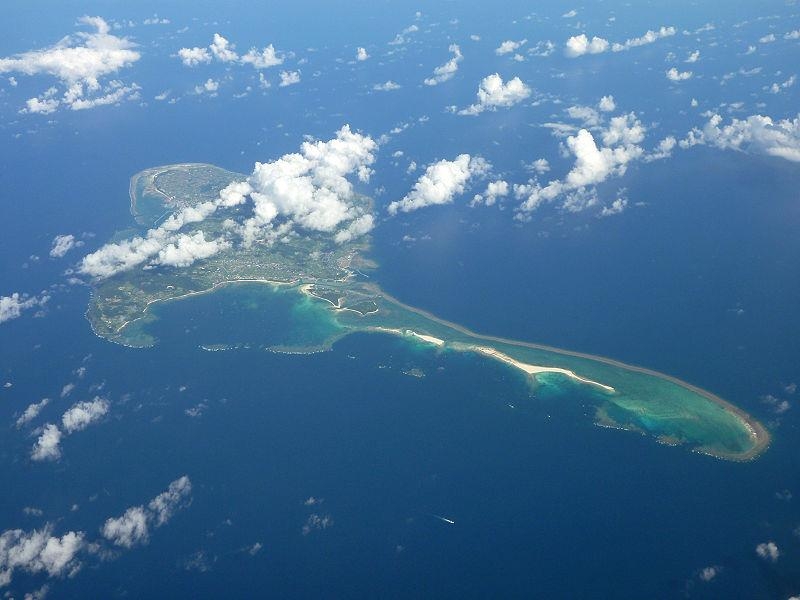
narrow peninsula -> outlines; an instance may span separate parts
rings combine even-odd
[[[338,339],[356,332],[393,335],[430,348],[432,352],[467,352],[500,362],[538,386],[559,386],[568,398],[570,386],[579,386],[593,401],[597,425],[641,432],[666,444],[686,446],[697,452],[732,461],[753,460],[769,446],[770,434],[760,422],[740,408],[710,392],[666,374],[602,357],[542,345],[479,334],[405,304],[385,292],[363,273],[377,267],[368,259],[369,235],[338,244],[323,232],[273,243],[226,247],[212,256],[183,267],[137,268],[94,281],[87,317],[97,336],[136,348],[156,344],[151,325],[158,319],[158,305],[232,286],[265,286],[277,294],[291,294],[294,302],[307,305],[309,318],[325,324],[297,345],[276,344],[275,350],[294,351],[331,348]],[[147,228],[156,226],[181,209],[213,201],[224,187],[246,177],[206,164],[177,164],[149,169],[133,176],[130,186],[131,211],[137,226],[118,236],[140,235]],[[210,216],[202,222],[203,232],[214,234],[230,226],[232,212],[244,210],[237,207]],[[371,205],[371,199],[360,197],[365,212]]]

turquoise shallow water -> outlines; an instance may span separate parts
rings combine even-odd
[[[328,302],[304,294],[296,287],[246,282],[224,284],[209,293],[153,304],[143,319],[136,320],[126,333],[134,340],[141,338],[156,340],[164,336],[157,331],[170,327],[164,322],[177,318],[188,303],[193,311],[221,317],[232,324],[223,331],[211,331],[203,324],[195,325],[195,333],[218,341],[204,343],[199,346],[206,351],[220,351],[254,346],[263,349],[293,353],[305,353],[329,349],[335,340],[357,331],[368,331],[387,336],[382,330],[400,332],[410,345],[435,346],[409,332],[431,335],[445,341],[443,351],[476,353],[473,349],[485,346],[503,353],[506,357],[529,364],[566,369],[587,381],[582,383],[559,373],[540,375],[528,380],[531,387],[554,385],[559,389],[564,386],[585,387],[581,392],[594,398],[598,423],[640,431],[672,443],[685,443],[688,447],[722,457],[744,460],[757,456],[769,441],[762,425],[736,412],[736,407],[722,405],[722,401],[653,373],[642,372],[587,357],[574,356],[506,341],[485,339],[385,298],[376,312],[365,315],[347,310],[334,312]],[[754,438],[756,430],[761,439]],[[249,343],[241,340],[259,340]]]
[[[752,549],[739,540],[757,534],[760,526],[745,515],[776,502],[763,477],[776,479],[770,454],[753,464],[728,464],[659,445],[634,433],[604,430],[592,424],[594,398],[556,376],[548,385],[533,389],[525,378],[505,366],[472,354],[444,353],[388,335],[356,334],[335,343],[333,351],[303,356],[268,353],[262,346],[291,341],[292,297],[262,287],[236,285],[215,299],[212,294],[161,306],[154,329],[162,342],[152,349],[130,351],[129,357],[152,384],[150,392],[137,394],[134,424],[115,425],[104,435],[143,449],[141,466],[128,475],[151,481],[157,473],[135,475],[149,465],[189,465],[194,480],[203,482],[191,508],[175,522],[173,533],[102,571],[99,584],[121,576],[126,588],[146,594],[157,589],[121,573],[158,551],[190,559],[199,550],[206,559],[208,571],[177,576],[168,567],[150,563],[148,568],[173,575],[158,591],[181,590],[209,596],[230,588],[247,595],[267,584],[275,594],[372,594],[389,588],[399,596],[414,594],[421,586],[432,594],[522,595],[534,585],[549,594],[616,595],[621,577],[634,595],[667,596],[679,593],[698,565],[714,557],[741,572]],[[685,573],[684,578],[653,577],[654,572],[629,573],[643,552],[659,564],[658,572]],[[332,517],[332,527],[302,536],[302,524],[312,512]],[[653,521],[671,532],[655,547],[643,533]],[[248,346],[221,352],[205,352],[199,347],[236,340]],[[265,549],[253,558],[238,551],[245,546],[263,539]],[[619,547],[613,558],[597,563],[596,553],[612,544]],[[203,417],[188,419],[181,410],[205,403]],[[300,581],[293,575],[297,564],[315,565]],[[258,315],[246,331],[235,325],[254,310]],[[192,529],[199,519],[213,536],[202,538]],[[103,461],[109,468],[125,453],[114,451]],[[325,501],[311,509],[302,504],[311,495]],[[441,515],[457,522],[450,527],[430,515]],[[154,415],[162,425],[151,428]]]
[[[755,463],[733,464],[661,446],[639,435],[594,427],[592,398],[556,380],[532,391],[521,376],[477,355],[437,352],[386,336],[354,335],[335,343],[334,351],[301,356],[264,352],[257,333],[271,327],[278,339],[292,314],[281,310],[247,328],[258,312],[221,305],[176,312],[157,347],[135,351],[94,338],[83,316],[88,300],[85,288],[61,285],[44,318],[23,317],[0,327],[0,373],[13,387],[0,389],[1,530],[53,524],[55,533],[81,529],[95,542],[104,519],[146,502],[182,473],[193,478],[193,502],[143,545],[106,562],[88,554],[74,579],[52,579],[50,597],[422,597],[599,597],[786,598],[800,593],[798,483],[800,453],[795,396],[784,387],[800,380],[797,166],[763,157],[696,148],[663,163],[639,164],[600,191],[606,200],[625,187],[630,209],[613,219],[548,212],[522,226],[505,210],[468,210],[465,202],[381,223],[375,242],[382,286],[403,300],[483,333],[525,339],[612,357],[677,375],[744,406],[773,427],[774,445]],[[549,102],[526,113],[497,111],[469,123],[443,112],[444,105],[474,99],[476,82],[488,73],[519,74],[535,87],[587,105],[612,92],[623,110],[640,110],[656,134],[682,134],[700,118],[686,113],[692,93],[709,107],[744,99],[750,112],[763,111],[747,99],[787,66],[788,52],[741,58],[748,43],[774,28],[794,29],[787,4],[766,2],[782,19],[760,21],[765,3],[739,3],[724,14],[712,3],[676,11],[675,3],[655,2],[637,14],[615,6],[619,40],[665,23],[689,30],[716,21],[719,46],[704,46],[693,85],[664,94],[664,56],[696,39],[684,35],[640,51],[571,62],[562,56],[516,64],[494,56],[492,48],[506,37],[566,39],[568,24],[552,35],[527,21],[531,3],[465,5],[455,26],[450,3],[421,6],[427,22],[443,24],[411,45],[404,61],[367,63],[345,85],[341,71],[355,44],[382,46],[413,19],[414,6],[362,3],[348,27],[330,27],[341,7],[328,2],[308,25],[306,4],[272,6],[266,18],[220,19],[218,3],[195,3],[166,15],[163,3],[128,5],[55,3],[43,12],[17,2],[0,24],[2,57],[60,39],[83,13],[138,20],[157,11],[190,31],[180,40],[156,27],[134,31],[147,54],[127,80],[143,85],[143,102],[93,111],[66,111],[40,119],[17,113],[25,99],[43,92],[50,80],[20,77],[18,92],[3,87],[0,175],[6,210],[0,224],[1,293],[39,291],[63,279],[76,254],[60,262],[46,258],[54,234],[88,232],[86,252],[128,223],[127,182],[133,172],[157,164],[196,159],[248,173],[254,162],[296,150],[305,133],[327,139],[345,120],[374,135],[429,115],[429,127],[413,126],[387,147],[372,182],[387,189],[378,206],[407,192],[415,177],[392,165],[387,153],[402,149],[420,165],[463,152],[482,153],[515,181],[526,180],[521,165],[550,152],[557,173],[557,142],[537,124],[563,113]],[[221,25],[240,48],[272,42],[280,49],[317,47],[316,64],[303,67],[304,86],[233,100],[251,72],[218,97],[169,105],[151,100],[161,89],[190,90],[206,78],[170,56],[179,44],[204,45]],[[36,423],[56,422],[71,403],[101,393],[111,399],[111,414],[102,424],[65,439],[59,464],[30,463],[31,431],[12,425],[23,407],[46,396],[53,401]],[[466,58],[451,84],[419,94],[419,81],[444,59],[449,42],[461,41]],[[764,113],[787,117],[797,112],[795,93],[768,95]],[[609,6],[578,8],[595,33],[605,32]],[[741,68],[763,66],[762,79],[737,77],[723,87],[715,77]],[[772,539],[782,552],[775,564],[757,558],[755,546]],[[392,95],[370,94],[371,85],[390,76],[405,86]],[[310,514],[330,515],[333,526],[302,536]],[[779,416],[760,400],[766,393],[787,399],[793,408]],[[15,574],[14,595],[39,588],[42,578]],[[241,343],[251,347],[208,353],[200,345]],[[722,567],[711,585],[698,580],[701,567]],[[483,34],[483,45],[466,46],[472,31]],[[556,23],[564,6],[543,5]],[[70,397],[58,398],[67,382],[78,384]],[[311,509],[303,504],[311,495],[325,500]],[[429,514],[456,520],[450,527]]]
[[[244,345],[282,350],[288,352],[315,352],[329,347],[330,340],[342,335],[345,329],[331,317],[326,305],[298,293],[295,289],[258,283],[239,283],[222,286],[212,292],[174,301],[169,301],[153,305],[150,311],[156,320],[142,325],[144,332],[158,340],[175,334],[169,321],[182,320],[181,313],[187,309],[205,318],[198,318],[185,333],[201,341],[200,345],[216,350]]]
[[[691,587],[691,596],[754,595],[790,589],[794,576],[788,561],[765,573],[752,549],[769,535],[789,554],[796,544],[791,533],[796,519],[792,503],[776,499],[775,493],[791,485],[792,453],[786,435],[777,436],[775,447],[755,463],[733,464],[658,445],[635,433],[605,430],[592,424],[595,397],[555,376],[546,385],[533,389],[522,375],[482,356],[436,350],[388,335],[354,334],[335,343],[332,351],[299,356],[265,351],[262,346],[301,342],[293,333],[297,318],[325,336],[331,331],[325,312],[308,305],[296,308],[296,295],[258,286],[230,286],[224,292],[160,306],[153,328],[161,343],[150,349],[128,349],[92,337],[81,317],[85,299],[80,293],[66,299],[58,321],[11,322],[5,332],[17,345],[2,347],[14,398],[36,397],[44,377],[66,379],[85,360],[89,373],[72,394],[84,398],[97,383],[113,401],[112,417],[101,426],[65,440],[63,461],[53,468],[21,462],[32,440],[16,435],[0,457],[10,487],[3,500],[10,526],[35,527],[36,518],[22,515],[19,506],[40,506],[46,519],[59,514],[58,531],[81,528],[95,538],[102,519],[150,498],[184,472],[194,481],[193,504],[152,535],[150,543],[99,565],[91,559],[77,578],[58,582],[60,594],[81,595],[88,589],[111,597],[121,589],[132,595],[248,596],[268,590],[276,596],[414,594],[525,596],[533,586],[545,595],[672,597]],[[728,574],[711,589],[697,586],[696,571],[709,564],[724,566]],[[312,514],[331,517],[332,526],[303,535],[301,529]],[[69,400],[51,406],[42,419],[56,419]],[[238,347],[218,353],[201,349],[213,343]],[[7,423],[16,404],[9,402],[2,406]],[[309,508],[304,502],[311,496],[325,500]],[[429,515],[441,515],[456,522],[452,527]],[[257,542],[264,546],[254,557],[247,551]]]

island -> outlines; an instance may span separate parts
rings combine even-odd
[[[159,304],[239,286],[263,286],[305,308],[297,327],[308,329],[298,342],[277,344],[271,349],[283,352],[328,351],[340,338],[358,332],[397,336],[435,352],[472,353],[508,366],[535,386],[555,386],[567,393],[577,385],[593,400],[595,421],[600,426],[635,431],[669,445],[685,445],[695,452],[726,460],[745,461],[758,457],[770,444],[770,434],[760,422],[740,408],[710,392],[663,373],[607,358],[543,345],[479,334],[406,304],[382,290],[372,279],[378,266],[368,258],[370,239],[368,235],[338,244],[327,234],[321,232],[289,238],[273,244],[232,245],[211,256],[184,267],[135,268],[93,281],[87,317],[95,333],[109,341],[133,347],[150,347],[158,341],[152,332]],[[206,164],[175,164],[149,169],[133,176],[130,185],[131,212],[136,225],[116,235],[118,240],[157,226],[180,209],[215,200],[223,188],[247,176]],[[237,206],[213,214],[202,221],[202,231],[212,234],[223,231],[234,213],[247,209]],[[366,211],[371,209],[371,199],[360,195],[356,200]]]

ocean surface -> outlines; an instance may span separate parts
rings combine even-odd
[[[102,394],[115,399],[111,421],[65,440],[63,461],[52,469],[31,470],[22,440],[4,451],[2,458],[7,489],[1,510],[25,522],[17,507],[35,505],[51,516],[76,503],[80,508],[59,520],[59,528],[97,529],[97,515],[114,515],[157,494],[169,481],[186,472],[194,483],[193,503],[143,546],[58,584],[60,593],[79,596],[89,590],[109,598],[119,594],[210,597],[221,595],[347,595],[528,596],[532,588],[544,595],[650,597],[738,595],[767,596],[790,587],[797,573],[762,569],[752,544],[766,535],[791,548],[796,515],[791,503],[776,499],[776,493],[791,486],[796,454],[785,425],[775,433],[775,445],[755,463],[730,463],[663,446],[637,434],[597,428],[579,393],[533,394],[523,377],[502,365],[472,355],[444,354],[388,336],[360,333],[339,341],[331,352],[287,356],[254,348],[209,352],[198,346],[238,340],[255,346],[290,337],[291,307],[265,288],[203,296],[162,306],[155,329],[162,343],[151,349],[127,349],[100,341],[76,318],[76,327],[42,327],[35,333],[41,347],[19,349],[16,361],[25,365],[6,374],[15,386],[3,394],[36,395],[46,374],[68,378],[75,365],[87,365],[87,381],[103,382]],[[730,570],[711,590],[695,587],[696,571],[708,563]],[[312,514],[330,518],[330,527],[303,534],[303,527]],[[261,314],[246,335],[235,327],[254,309]],[[3,356],[3,365],[15,365],[15,357]],[[81,384],[72,394],[86,394]]]
[[[0,293],[57,287],[41,319],[29,314],[1,326],[0,386],[0,530],[54,525],[57,534],[80,529],[96,540],[104,520],[151,499],[184,473],[193,483],[192,502],[141,546],[117,554],[88,556],[76,576],[50,581],[52,597],[354,597],[787,598],[800,592],[800,499],[800,440],[795,393],[786,387],[800,382],[799,172],[795,163],[699,147],[659,163],[638,164],[603,188],[610,194],[624,186],[632,206],[612,219],[551,212],[525,224],[514,221],[510,210],[469,209],[462,203],[381,222],[373,237],[374,280],[399,300],[480,332],[602,355],[677,376],[734,402],[770,426],[771,448],[754,463],[729,463],[663,445],[635,433],[599,428],[581,392],[538,393],[515,371],[480,356],[437,352],[390,336],[362,333],[343,338],[328,352],[283,355],[263,349],[277,340],[303,340],[309,325],[284,297],[245,287],[162,305],[155,328],[160,343],[149,349],[124,348],[95,337],[84,318],[90,289],[62,282],[72,262],[130,224],[128,177],[155,164],[199,161],[248,174],[254,164],[296,149],[305,133],[326,138],[345,121],[376,136],[403,122],[433,113],[436,126],[411,128],[401,145],[423,163],[464,151],[486,151],[499,171],[535,159],[549,132],[527,125],[548,115],[489,114],[468,129],[441,112],[443,105],[474,96],[475,80],[489,65],[464,63],[468,76],[413,103],[409,85],[377,107],[365,93],[348,94],[332,55],[309,95],[205,99],[176,106],[152,102],[86,114],[63,112],[54,121],[23,122],[2,98],[5,120],[0,131],[0,206]],[[106,422],[64,439],[59,463],[33,464],[28,457],[34,439],[13,424],[28,403],[51,398],[39,421],[54,422],[71,403],[97,395],[112,401]],[[23,36],[0,35],[0,56],[59,39],[78,15],[69,4],[54,8],[34,33],[34,16],[16,7]],[[279,47],[340,47],[344,32],[286,27],[301,18],[286,7],[269,24],[270,39]],[[385,43],[414,12],[365,2],[358,44]],[[379,206],[405,193],[414,179],[403,167],[375,174]],[[85,246],[64,262],[46,257],[54,235],[86,231]],[[445,42],[434,57],[419,46],[391,72],[393,78],[442,62]],[[166,54],[143,61],[137,81],[155,91],[161,66],[173,60]],[[573,76],[555,84],[560,93],[584,97],[599,75]],[[648,117],[676,127],[687,97],[674,97]],[[651,18],[628,24],[637,33],[672,14],[666,3],[654,3]],[[645,78],[627,91],[631,109],[649,105]],[[759,559],[754,547],[771,539],[782,551],[776,564]],[[17,572],[13,584],[17,593],[40,587],[42,578]],[[228,22],[230,35],[250,40],[256,25]],[[121,17],[127,9],[115,2],[81,8]],[[486,17],[476,8],[463,16],[462,37]],[[794,407],[778,416],[762,397],[788,399]],[[606,94],[631,63],[621,62],[608,74]],[[500,137],[515,153],[491,150],[491,139]],[[720,573],[706,584],[697,575],[711,565]],[[209,21],[217,14],[207,3],[196,10]],[[448,10],[439,4],[430,10],[445,24]],[[739,6],[736,17],[751,17],[756,9]],[[201,347],[217,344],[236,347],[211,353]],[[219,26],[204,22],[198,40]],[[649,49],[625,61],[648,60]],[[76,387],[61,399],[65,383]]]

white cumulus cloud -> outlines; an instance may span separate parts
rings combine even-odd
[[[176,512],[186,504],[192,492],[192,485],[188,476],[184,475],[170,483],[167,489],[151,500],[147,507],[155,526],[159,527],[165,524],[173,517]]]
[[[600,213],[601,216],[605,217],[614,215],[622,213],[626,209],[629,201],[625,198],[620,197],[612,201],[610,205],[603,207]]]
[[[528,54],[538,57],[547,57],[554,53],[556,49],[556,44],[549,40],[544,40],[536,43],[535,45],[528,49]]]
[[[62,415],[62,427],[65,434],[71,434],[77,431],[81,431],[90,425],[98,421],[109,412],[109,405],[108,401],[97,396],[94,400],[78,402],[71,407]]]
[[[83,244],[82,240],[76,242],[74,235],[70,234],[58,235],[53,239],[51,249],[49,253],[51,257],[58,258],[65,256],[68,251],[75,247]]]
[[[277,52],[273,45],[269,45],[260,50],[254,48],[250,49],[247,53],[241,56],[240,62],[244,64],[248,64],[252,66],[256,69],[264,69],[283,64],[284,60]]]
[[[602,97],[598,104],[598,109],[603,112],[613,112],[616,108],[616,104],[613,95],[608,95]]]
[[[32,308],[42,306],[49,300],[49,296],[43,294],[40,296],[30,296],[15,292],[8,296],[0,296],[0,324],[13,319],[20,317],[23,312]]]
[[[585,127],[595,127],[599,125],[602,119],[598,111],[591,107],[577,105],[566,108],[566,111],[570,118],[582,121]]]
[[[152,16],[154,17],[146,18],[142,21],[144,25],[166,25],[171,23],[170,19],[164,18],[160,18],[156,15]]]
[[[703,568],[700,572],[698,576],[702,582],[709,582],[716,578],[722,568],[718,566],[714,565]]]
[[[146,544],[149,539],[149,531],[147,514],[142,506],[128,508],[122,516],[115,518],[110,518],[103,524],[102,533],[105,538],[112,541],[116,545],[127,548],[140,544]]]
[[[31,452],[31,459],[35,461],[58,460],[61,456],[61,450],[60,445],[62,437],[62,433],[56,425],[47,423],[44,427]]]
[[[236,62],[239,58],[238,54],[234,51],[234,47],[228,40],[218,33],[214,33],[212,41],[209,48],[216,59],[222,62]]]
[[[79,273],[102,279],[141,266],[159,266],[184,267],[231,247],[237,242],[246,246],[254,243],[273,244],[295,230],[329,233],[334,242],[342,243],[370,231],[374,223],[362,202],[357,202],[350,178],[354,176],[363,182],[368,182],[377,145],[372,138],[352,131],[345,124],[330,141],[308,141],[303,143],[299,153],[287,154],[271,162],[256,164],[252,174],[244,181],[234,182],[221,190],[217,199],[180,209],[154,228],[139,236],[106,245],[84,257],[79,266]],[[181,232],[187,226],[196,226],[217,211],[242,206],[224,236],[213,240],[207,240],[203,231]]]
[[[8,58],[0,58],[0,73],[16,72],[28,75],[49,74],[68,84],[93,81],[131,65],[140,59],[140,53],[133,49],[135,44],[124,38],[119,38],[109,33],[110,29],[107,23],[100,17],[83,17],[78,21],[96,28],[96,32],[90,33],[81,32],[63,39],[55,45],[45,49],[28,51]]]
[[[664,38],[674,36],[677,32],[676,28],[671,26],[669,27],[662,26],[657,30],[649,30],[643,35],[639,37],[629,39],[622,43],[614,43],[612,46],[612,51],[616,52],[628,50],[632,48],[653,43],[658,40]]]
[[[363,214],[352,221],[343,229],[337,232],[334,237],[335,243],[345,243],[362,236],[371,231],[374,227],[374,218],[372,214]]]
[[[71,531],[60,537],[53,535],[52,525],[48,524],[42,529],[29,532],[18,529],[4,531],[0,536],[0,588],[10,584],[15,571],[21,571],[31,574],[45,573],[51,577],[74,574],[81,567],[77,555],[84,546],[84,533]]]
[[[655,149],[645,156],[644,159],[646,162],[650,162],[670,157],[674,149],[678,144],[677,139],[673,136],[668,136],[659,142]]]
[[[112,90],[101,83],[101,79],[130,66],[140,59],[141,55],[130,40],[112,35],[108,23],[100,17],[83,17],[78,21],[97,30],[91,33],[81,32],[64,38],[52,46],[38,50],[33,50],[5,58],[0,58],[0,73],[14,72],[29,75],[47,74],[56,78],[66,87],[62,99],[56,98],[57,89],[52,88],[39,97],[28,100],[22,112],[45,114],[53,112],[60,106],[74,108],[89,108],[101,104],[92,104],[92,98],[98,95],[103,97],[116,90],[125,89],[128,95],[134,96],[138,86],[125,86],[117,82]],[[75,101],[80,101],[77,107]]]
[[[475,116],[487,110],[493,111],[499,108],[506,108],[514,105],[528,98],[531,94],[531,89],[516,76],[505,83],[499,74],[495,73],[486,77],[481,81],[477,94],[477,102],[462,110],[457,114]]]
[[[300,83],[301,79],[300,71],[281,71],[279,75],[280,79],[279,87],[285,87],[296,84]]]
[[[116,105],[120,103],[124,100],[137,100],[140,96],[139,91],[141,87],[134,83],[129,86],[123,85],[121,81],[114,80],[103,88],[102,94],[88,97],[84,97],[84,91],[81,85],[73,86],[67,93],[75,92],[69,103],[70,110],[85,110],[95,108],[99,106]]]
[[[470,206],[475,206],[482,203],[487,206],[491,206],[495,204],[498,198],[509,196],[510,188],[508,182],[501,180],[497,180],[488,183],[485,191],[481,194],[476,194],[470,204]]]
[[[507,40],[501,43],[499,47],[495,49],[495,54],[500,56],[512,53],[527,43],[527,39],[517,41],[511,40]]]
[[[392,41],[389,42],[389,45],[401,45],[406,43],[410,40],[408,34],[418,32],[420,28],[416,25],[412,24],[404,29],[399,33],[395,37]]]
[[[209,77],[204,84],[195,86],[194,90],[195,94],[200,95],[206,93],[210,95],[215,96],[219,88],[219,82]]]
[[[308,518],[301,530],[303,536],[305,536],[316,530],[324,530],[333,526],[333,520],[330,515],[320,515],[313,512]]]
[[[206,47],[188,47],[180,48],[177,55],[185,66],[194,67],[200,64],[210,63],[214,60],[228,64],[234,64],[249,65],[258,70],[264,69],[283,64],[284,60],[283,56],[270,44],[261,49],[253,47],[244,54],[240,55],[236,52],[236,46],[219,33],[214,33],[211,43]]]
[[[780,551],[776,544],[771,541],[758,544],[756,547],[756,551],[757,555],[765,560],[772,562],[776,562],[780,556]]]
[[[743,119],[734,119],[727,125],[722,124],[723,120],[720,115],[714,113],[702,129],[694,128],[680,144],[683,149],[699,144],[711,145],[719,148],[764,154],[781,158],[794,162],[800,162],[800,115],[792,119],[774,120],[767,116],[753,115]]]
[[[797,79],[796,75],[792,75],[787,79],[780,83],[774,83],[768,88],[771,93],[777,94],[795,85]]]
[[[441,160],[428,166],[425,172],[417,181],[410,192],[403,199],[389,203],[388,212],[392,215],[396,215],[398,211],[408,212],[432,205],[438,205],[451,203],[454,197],[463,193],[466,185],[473,177],[485,174],[489,168],[488,163],[480,157],[473,157],[468,154],[461,154],[454,160]]]
[[[453,77],[458,70],[459,64],[464,58],[457,43],[449,46],[449,51],[453,53],[453,57],[445,63],[439,66],[434,69],[433,76],[424,80],[425,85],[434,86],[449,80]]]
[[[691,71],[686,71],[680,72],[674,67],[673,67],[666,71],[666,76],[670,81],[677,82],[683,81],[687,80],[691,78],[693,74]]]
[[[572,188],[576,188],[597,183],[604,181],[616,166],[618,162],[610,151],[604,152],[598,147],[593,136],[587,130],[581,129],[576,136],[567,138],[567,145],[576,158],[573,169],[568,173],[565,181]]]
[[[35,461],[55,461],[61,458],[62,453],[60,444],[64,436],[80,431],[99,420],[108,413],[109,405],[105,399],[97,397],[91,401],[78,402],[68,409],[62,416],[62,429],[51,423],[47,423],[41,430],[40,434],[31,451],[31,459]],[[37,416],[40,410],[48,403],[44,400],[37,405],[30,405],[18,422],[20,427],[20,420],[24,424]]]
[[[312,231],[333,232],[341,225],[363,216],[353,202],[353,188],[347,177],[355,173],[361,181],[367,181],[377,145],[370,137],[352,132],[348,126],[343,126],[335,138],[326,142],[303,142],[300,154],[289,154],[271,163],[256,163],[253,173],[248,180],[249,195],[254,204],[254,224],[260,228],[268,225],[277,217],[287,217],[292,224]]]
[[[107,519],[101,530],[102,536],[117,546],[128,548],[145,544],[149,541],[150,532],[151,528],[157,528],[167,523],[177,511],[184,507],[191,501],[192,485],[188,476],[184,475],[170,483],[169,488],[154,498],[145,506],[136,506],[128,508],[120,517]]]
[[[566,147],[575,160],[571,169],[563,179],[555,179],[544,185],[535,179],[526,184],[518,184],[514,186],[515,195],[523,201],[518,208],[518,218],[525,219],[542,204],[562,197],[561,207],[572,212],[590,207],[597,203],[597,195],[594,186],[605,181],[610,177],[624,175],[629,163],[643,157],[645,151],[639,144],[644,140],[646,129],[633,112],[611,118],[607,126],[596,133],[602,145],[597,144],[597,138],[586,128],[581,129],[574,135],[566,138]]]
[[[45,98],[35,97],[26,100],[26,106],[24,111],[31,114],[39,114],[46,115],[57,111],[61,101],[55,98]]]
[[[179,49],[178,56],[185,66],[193,67],[205,63],[211,62],[212,57],[207,48],[196,47],[190,48],[184,48]]]
[[[36,403],[31,403],[19,417],[16,422],[16,427],[19,428],[29,423],[37,417],[40,413],[50,402],[48,398],[45,398]]]
[[[376,91],[393,91],[401,88],[401,85],[391,80],[379,84],[375,84],[372,89]]]
[[[567,41],[565,47],[565,54],[569,57],[577,57],[589,54],[599,54],[610,50],[614,52],[626,51],[639,46],[650,44],[660,39],[675,35],[678,31],[673,27],[666,27],[662,26],[657,30],[649,30],[641,36],[629,39],[621,43],[611,43],[604,38],[594,36],[590,40],[586,34],[582,34],[570,37]]]
[[[599,54],[608,50],[609,46],[608,40],[595,36],[591,40],[584,34],[569,37],[565,45],[565,52],[568,57],[578,57],[587,54]]]
[[[177,267],[187,267],[195,262],[212,256],[225,249],[230,248],[231,243],[221,238],[206,240],[203,231],[198,231],[193,234],[180,234],[174,242],[167,245],[160,250],[154,264]]]

